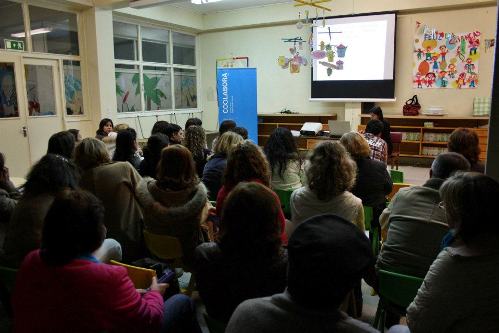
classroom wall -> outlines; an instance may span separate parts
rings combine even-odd
[[[490,96],[494,53],[492,49],[485,53],[484,38],[494,38],[496,24],[496,6],[455,10],[435,10],[427,12],[400,14],[397,21],[396,52],[396,102],[383,103],[379,104],[389,114],[401,114],[403,102],[417,93],[423,108],[430,106],[443,106],[450,116],[471,116],[473,97]],[[281,42],[281,38],[300,37],[308,41],[310,30],[305,28],[298,30],[294,24],[281,25],[217,31],[200,34],[199,41],[201,60],[201,89],[198,93],[205,113],[205,120],[208,128],[216,128],[217,115],[215,62],[217,58],[240,56],[248,56],[250,60],[250,67],[256,67],[258,75],[258,113],[277,113],[285,107],[300,113],[337,113],[340,120],[345,118],[345,103],[309,102],[310,90],[310,66],[302,67],[300,74],[291,74],[277,66],[277,58],[281,55],[290,56],[289,49],[292,45]],[[416,21],[423,22],[440,29],[458,32],[467,32],[479,29],[482,33],[479,88],[472,90],[412,89],[412,43]],[[226,11],[227,21],[234,13]],[[309,51],[304,47],[302,54],[309,56]],[[222,13],[212,14],[220,19]],[[260,9],[248,9],[251,13]],[[209,20],[209,14],[204,21]]]

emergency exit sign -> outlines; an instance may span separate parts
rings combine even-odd
[[[14,40],[4,39],[5,48],[10,50],[14,50],[23,51],[24,49],[24,41],[20,41]]]

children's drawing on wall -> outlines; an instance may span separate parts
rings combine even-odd
[[[0,118],[13,117],[19,117],[17,98],[17,94],[15,82],[14,68],[14,64],[10,63],[0,63]]]
[[[443,32],[423,24],[417,21],[414,43],[413,87],[421,89],[441,88],[442,89],[472,89],[477,87],[479,79],[479,62],[480,54],[479,50],[480,42],[480,32],[476,31],[464,33]]]
[[[286,38],[281,40],[286,43],[293,43],[293,46],[289,48],[290,55],[288,57],[283,55],[279,56],[277,62],[279,66],[283,69],[289,69],[291,74],[295,74],[300,73],[301,66],[308,66],[308,60],[303,56],[299,53],[302,52],[303,54],[305,42],[301,37],[296,37],[294,38]]]

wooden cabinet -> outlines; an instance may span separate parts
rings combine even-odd
[[[488,137],[488,117],[457,117],[435,116],[397,116],[387,115],[384,117],[390,124],[392,132],[402,132],[402,141],[400,149],[400,156],[405,157],[409,157],[432,158],[440,153],[447,151],[447,143],[450,135],[457,127],[463,127],[472,129],[478,134],[481,150],[480,159],[485,161],[486,157]],[[363,130],[370,119],[370,115],[362,115],[361,124],[358,129]]]
[[[273,130],[279,127],[284,127],[293,130],[299,131],[305,122],[317,122],[323,124],[323,130],[329,130],[328,121],[331,120],[337,120],[337,114],[258,114],[258,144],[264,147]],[[301,136],[296,138],[298,148],[303,149],[311,149],[321,140],[328,139],[330,138],[310,137]]]

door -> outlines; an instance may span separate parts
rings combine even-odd
[[[30,167],[30,163],[29,144],[27,136],[25,105],[24,93],[22,75],[21,56],[16,54],[7,54],[0,52],[0,151],[6,156],[6,164],[9,168],[11,177],[25,177]]]
[[[23,58],[23,68],[25,83],[24,92],[25,102],[27,106],[26,111],[26,125],[28,133],[30,160],[32,164],[36,163],[42,156],[46,154],[48,142],[51,135],[55,133],[63,130],[63,125],[61,92],[61,88],[58,64],[58,60]]]

